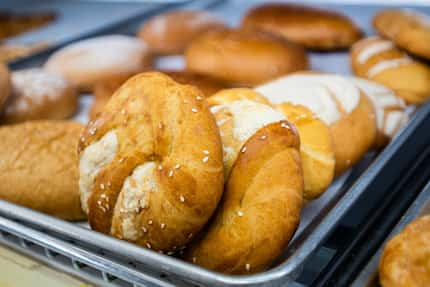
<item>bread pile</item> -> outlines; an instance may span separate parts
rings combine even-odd
[[[188,261],[216,271],[231,274],[248,274],[266,270],[282,254],[299,226],[302,208],[309,202],[322,196],[334,179],[355,165],[371,149],[382,149],[407,122],[406,104],[422,104],[430,94],[430,70],[426,65],[400,51],[398,46],[422,57],[428,57],[426,44],[417,44],[430,33],[425,21],[405,12],[382,12],[375,17],[375,27],[386,39],[375,37],[360,40],[362,32],[349,18],[336,12],[289,4],[264,4],[247,12],[238,28],[227,27],[216,17],[201,11],[175,11],[156,16],[143,25],[135,37],[118,35],[104,36],[73,43],[53,53],[41,68],[9,72],[6,67],[0,65],[0,123],[13,125],[0,127],[1,150],[0,165],[4,184],[0,190],[1,198],[56,216],[71,220],[82,219],[85,213],[92,229],[167,255],[175,254]],[[351,47],[352,68],[358,77],[330,74],[309,70],[308,51],[335,51]],[[76,112],[81,91],[95,94],[89,116],[92,120],[83,128],[67,119]],[[151,71],[154,60],[161,56],[183,54],[187,66],[183,71]],[[19,150],[12,145],[15,141],[26,143]],[[399,17],[401,21],[393,22],[391,17]]]

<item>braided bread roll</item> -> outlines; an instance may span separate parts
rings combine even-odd
[[[184,255],[186,259],[204,267],[217,271],[232,274],[241,274],[254,273],[265,269],[277,258],[286,247],[299,223],[302,204],[303,180],[299,152],[299,139],[296,129],[284,119],[283,115],[269,106],[250,100],[231,101],[227,99],[225,103],[210,107],[220,128],[224,151],[224,163],[227,180],[223,198],[213,220],[200,238],[190,244]],[[248,90],[251,97],[253,92]]]
[[[371,37],[361,40],[353,45],[350,56],[353,71],[357,76],[375,81],[393,90],[409,104],[421,104],[427,100],[430,96],[430,68],[427,66],[411,58],[396,48],[393,42],[377,37]]]
[[[206,223],[218,204],[223,188],[223,172],[221,143],[217,126],[213,116],[209,110],[201,92],[192,86],[178,84],[168,77],[160,73],[143,73],[133,77],[117,90],[100,115],[88,125],[82,135],[79,146],[80,164],[80,187],[82,207],[88,215],[90,225],[94,229],[157,251],[170,253],[184,246]]]

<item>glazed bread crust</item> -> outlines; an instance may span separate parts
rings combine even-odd
[[[1,160],[0,167],[0,198],[44,213],[68,220],[80,220],[85,218],[80,206],[78,182],[78,158],[76,154],[77,140],[83,128],[80,124],[69,121],[33,121],[19,124],[0,127],[0,156]]]
[[[295,4],[279,3],[270,3],[258,6],[250,10],[245,16],[242,21],[242,26],[250,28],[260,29],[283,37],[291,41],[310,49],[321,50],[330,50],[346,48],[361,38],[362,33],[358,27],[347,17],[337,12],[319,9]]]
[[[11,83],[9,70],[5,64],[0,63],[0,111],[2,110],[3,106],[10,94],[11,90]]]
[[[222,153],[219,131],[201,92],[192,86],[178,84],[168,77],[160,73],[144,73],[135,76],[130,79],[116,91],[102,113],[88,125],[82,135],[79,146],[80,164],[80,186],[82,207],[88,212],[90,225],[94,229],[157,251],[173,252],[182,247],[204,226],[215,209],[222,194],[223,182]]]

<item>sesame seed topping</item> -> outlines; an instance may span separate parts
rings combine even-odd
[[[102,204],[103,203],[99,200],[98,199],[97,203],[100,207]]]
[[[197,95],[196,100],[201,101],[203,98],[200,96],[198,96]]]
[[[198,112],[197,108],[193,108],[191,110],[193,113],[197,113]]]
[[[241,217],[245,214],[243,212],[239,210],[237,213],[238,216]]]
[[[147,248],[151,249],[151,244],[147,242],[146,244]]]
[[[164,229],[166,225],[165,223],[161,223],[160,226],[161,229]]]
[[[81,136],[80,140],[82,141],[80,142],[85,142],[85,137]]]
[[[151,225],[152,225],[153,221],[152,220],[148,220],[148,224]]]
[[[183,102],[184,104],[188,104],[188,100],[184,99]]]
[[[95,135],[95,134],[97,130],[95,127],[93,129],[92,127],[89,131],[89,132],[91,135]]]
[[[111,181],[108,181],[107,184],[108,187],[111,187]]]
[[[281,124],[282,129],[283,128],[290,129],[289,125],[287,123],[283,122]]]
[[[197,261],[196,257],[192,257],[192,262],[195,263],[196,263],[196,259]]]
[[[125,160],[124,159],[122,156],[119,160],[119,163],[121,163]]]
[[[162,165],[160,165],[156,168],[160,171],[163,169]]]
[[[209,151],[207,150],[203,150],[203,154],[208,155],[209,155]]]
[[[248,262],[245,266],[246,270],[249,271],[251,267],[251,266]]]
[[[201,160],[205,163],[208,162],[209,158],[208,156],[205,157]]]
[[[178,169],[182,166],[180,164],[176,164],[174,168],[177,169]]]
[[[101,196],[100,197],[104,199],[106,198],[106,194],[101,194]]]
[[[266,135],[262,135],[260,138],[262,140],[264,140],[268,137]]]
[[[104,190],[105,186],[103,183],[100,183],[100,189],[103,190]]]
[[[138,207],[137,207],[134,209],[135,213],[139,213],[140,212],[140,208]]]
[[[163,127],[163,123],[161,122],[159,122],[158,127],[160,129],[164,128]]]
[[[247,149],[247,148],[245,145],[241,150],[242,153],[245,153]]]
[[[185,199],[183,195],[180,195],[179,199],[181,203],[182,201],[182,203],[185,202]]]
[[[170,170],[168,174],[169,177],[173,177],[174,171],[172,170]]]
[[[125,115],[126,113],[125,109],[122,109],[121,112],[121,114]]]
[[[147,233],[147,231],[148,231],[146,227],[142,227],[142,231],[145,233]]]

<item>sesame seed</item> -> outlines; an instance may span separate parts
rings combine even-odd
[[[165,223],[161,223],[160,228],[163,229],[165,228],[166,224]]]
[[[153,221],[152,220],[148,220],[148,224],[151,225],[152,225]]]
[[[172,171],[171,169],[168,174],[169,177],[172,177],[174,173],[173,169]]]
[[[134,211],[136,212],[134,213],[139,213],[140,209],[139,207],[136,207]]]
[[[162,165],[160,165],[156,168],[160,171],[163,169]]]
[[[196,257],[192,257],[192,262],[195,263],[196,263],[196,259],[197,261]]]
[[[238,216],[241,217],[245,214],[243,212],[239,210],[237,213]]]
[[[110,206],[107,202],[106,207],[107,210],[108,208],[109,210]]]
[[[197,95],[196,100],[201,101],[203,98],[200,96],[198,96]]]
[[[262,140],[264,140],[268,137],[266,135],[262,135],[260,138]]]
[[[282,122],[281,125],[282,129],[283,128],[289,129],[290,128],[288,124],[284,122]]]
[[[105,187],[103,183],[100,184],[100,189],[103,190],[104,190]]]
[[[95,135],[95,134],[97,130],[95,127],[93,129],[92,127],[89,131],[89,132],[91,135]]]
[[[100,206],[100,209],[104,212],[106,212],[106,209],[102,206]]]
[[[97,203],[100,207],[102,204],[103,203],[99,200],[98,199]]]
[[[245,266],[246,270],[249,271],[251,267],[249,263],[248,262]]]
[[[244,146],[241,151],[243,153],[245,153],[247,149],[247,148],[248,147]]]
[[[109,187],[111,187],[111,182],[109,180],[107,183],[108,188]]]
[[[119,163],[121,163],[125,160],[124,159],[122,156],[119,160]]]
[[[208,156],[205,157],[201,160],[205,163],[208,162],[209,158]]]
[[[106,194],[101,194],[101,196],[100,197],[104,199],[106,198]]]
[[[184,104],[187,104],[188,102],[185,98],[183,101]]]
[[[183,195],[180,195],[179,199],[181,203],[182,201],[182,203],[185,202],[185,199]]]
[[[209,151],[207,150],[203,150],[203,152],[205,155],[209,155]]]
[[[195,108],[193,108],[190,110],[194,113],[197,113],[199,111]]]
[[[176,164],[175,167],[175,169],[178,169],[182,166],[180,164]]]
[[[127,124],[127,119],[124,119],[123,122],[125,124]]]
[[[148,231],[146,227],[142,227],[142,231],[145,233],[147,233],[147,231]]]
[[[163,127],[163,123],[161,122],[159,122],[158,127],[160,129],[164,128]]]
[[[147,248],[151,249],[151,244],[147,242],[146,244]]]
[[[80,138],[81,142],[85,142],[85,138],[83,136]]]
[[[121,112],[121,114],[125,115],[126,113],[125,109],[122,109]]]

